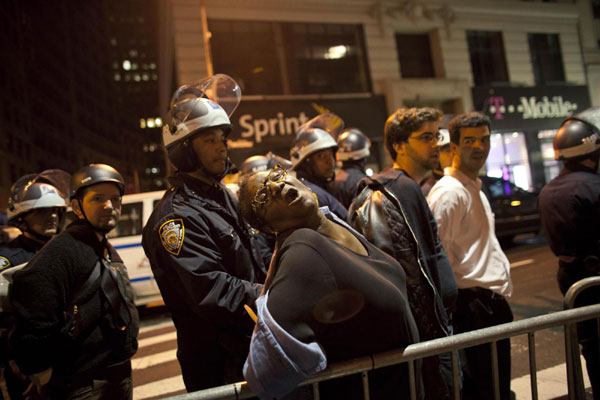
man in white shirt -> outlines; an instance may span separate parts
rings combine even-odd
[[[427,198],[429,205],[438,225],[438,233],[451,263],[459,290],[456,308],[453,318],[455,332],[459,333],[510,322],[514,319],[506,298],[512,295],[512,283],[510,277],[510,265],[497,240],[494,229],[494,218],[489,202],[481,190],[481,182],[478,178],[479,172],[484,165],[490,149],[490,120],[483,114],[473,112],[459,115],[450,122],[449,127],[453,157],[451,167],[444,169],[445,176],[433,186]],[[490,348],[487,344],[465,349],[463,399],[474,399],[493,398],[493,378],[490,357]],[[498,353],[500,392],[500,399],[510,399],[510,340],[498,341]]]

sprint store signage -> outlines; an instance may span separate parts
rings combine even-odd
[[[387,117],[384,96],[369,95],[364,97],[333,99],[324,99],[316,97],[312,99],[270,100],[242,100],[232,117],[233,130],[228,141],[231,160],[238,165],[251,155],[262,155],[271,152],[289,159],[289,151],[292,145],[298,127],[319,114],[330,111],[340,116],[344,121],[346,127],[357,127],[374,140],[383,137],[383,128]]]

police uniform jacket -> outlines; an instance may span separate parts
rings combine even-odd
[[[545,185],[540,194],[539,201],[539,207],[543,226],[547,232],[550,246],[554,254],[561,260],[558,275],[559,284],[563,293],[575,282],[586,277],[600,274],[600,175],[584,167],[576,168],[565,166],[559,175]]]
[[[349,208],[353,200],[359,192],[357,186],[359,181],[366,176],[366,175],[362,167],[358,165],[353,165],[349,167],[340,169],[336,174],[335,179],[330,185],[330,191],[339,201],[344,207]]]
[[[269,261],[271,253],[243,221],[235,199],[222,184],[209,185],[186,174],[181,173],[170,179],[173,187],[169,189],[156,207],[144,229],[142,243],[165,303],[172,315],[178,334],[178,356],[187,387],[186,372],[195,369],[204,369],[202,352],[219,345],[232,357],[245,358],[254,323],[245,312],[243,305],[253,305],[261,290],[266,274],[265,262]]]
[[[0,272],[5,269],[29,262],[36,252],[41,249],[44,243],[29,238],[22,234],[16,238],[0,248]]]

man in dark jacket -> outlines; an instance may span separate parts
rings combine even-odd
[[[558,258],[559,267],[557,277],[560,290],[563,294],[576,282],[587,277],[600,276],[600,108],[594,107],[566,120],[557,132],[554,141],[555,158],[562,161],[564,166],[560,174],[547,184],[540,193],[539,204],[543,227],[546,231],[551,249]],[[600,399],[600,361],[598,329],[596,320],[582,322],[578,327],[578,335],[595,399]],[[582,292],[576,301],[577,306],[600,303],[600,291],[598,287],[592,287]]]
[[[10,344],[20,370],[32,379],[28,395],[56,399],[131,399],[133,391],[130,359],[137,349],[137,337],[139,321],[126,271],[116,251],[106,240],[106,234],[116,226],[120,213],[124,183],[120,174],[112,167],[102,164],[91,164],[74,173],[71,184],[71,207],[79,219],[68,226],[66,230],[48,243],[23,269],[14,274],[9,296],[16,312],[16,328],[10,339]]]
[[[144,229],[142,243],[165,303],[172,315],[178,337],[178,357],[187,391],[191,392],[242,380],[242,366],[248,351],[253,322],[244,309],[244,305],[252,306],[261,291],[271,253],[242,219],[237,202],[220,181],[228,169],[226,138],[231,129],[228,115],[221,106],[203,96],[203,91],[185,85],[177,91],[172,104],[171,119],[163,130],[163,140],[168,152],[169,159],[179,171],[171,179],[172,186],[156,207]]]
[[[359,184],[364,188],[352,204],[349,213],[349,221],[375,245],[396,258],[406,271],[409,302],[419,330],[419,335],[422,341],[430,340],[452,334],[448,315],[454,307],[457,291],[456,284],[450,264],[437,235],[437,226],[416,179],[399,166],[406,165],[410,172],[418,170],[410,161],[421,157],[414,148],[407,148],[412,140],[422,144],[431,143],[437,137],[440,112],[434,109],[400,109],[388,118],[385,126],[384,139],[387,148],[394,162],[394,168],[365,179]],[[427,399],[440,399],[449,398],[452,380],[448,360],[444,357],[444,364],[440,365],[440,357],[429,357],[424,359],[423,370],[430,372],[424,375],[424,383]]]

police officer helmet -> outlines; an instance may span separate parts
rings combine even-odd
[[[337,143],[339,148],[337,153],[338,161],[352,161],[364,159],[370,155],[370,150],[371,142],[358,128],[350,128],[343,131],[338,138]]]
[[[270,152],[266,154],[268,161],[267,169],[271,169],[278,165],[282,167],[287,170],[291,168],[292,164],[290,160],[284,158],[271,152]]]
[[[66,200],[59,194],[59,190],[55,187],[47,183],[35,182],[35,173],[21,178],[12,186],[9,199],[7,216],[9,222],[13,223],[28,212],[38,209],[45,208],[57,208],[66,209]]]
[[[101,183],[114,183],[119,189],[121,195],[123,195],[125,183],[120,173],[114,168],[105,164],[91,164],[81,168],[75,172],[72,176],[70,188],[70,199],[74,199],[80,195],[84,189],[93,185]]]
[[[218,128],[222,129],[226,138],[231,131],[231,123],[225,111],[216,103],[209,99],[203,98],[193,98],[181,101],[173,105],[171,109],[168,123],[163,126],[163,142],[167,150],[169,159],[176,168],[184,172],[191,172],[197,169],[199,165],[199,160],[189,141],[195,136],[211,128]]]
[[[553,145],[555,154],[555,159],[560,160],[571,160],[575,161],[586,158],[595,153],[600,149],[600,107],[593,107],[564,121],[554,137]]]
[[[241,165],[239,169],[242,175],[244,175],[257,172],[264,171],[268,169],[269,159],[267,156],[260,155],[256,155],[246,159]]]
[[[292,165],[292,169],[296,170],[307,157],[316,152],[327,149],[333,149],[337,151],[337,144],[334,138],[343,130],[344,124],[343,120],[335,114],[331,113],[321,114],[301,125],[298,129],[290,154]]]
[[[440,147],[442,147],[449,144],[450,142],[450,137],[449,130],[447,129],[439,129],[439,132],[441,136],[440,140],[438,140],[437,146]]]
[[[226,138],[230,133],[232,128],[229,117],[237,107],[241,98],[241,91],[236,81],[224,74],[217,74],[192,84],[179,87],[172,96],[167,124],[163,125],[163,142],[168,154],[168,158],[177,169],[184,172],[190,172],[200,169],[209,175],[219,179],[225,175],[229,166],[229,161],[225,171],[222,175],[216,176],[205,169],[201,163],[191,145],[190,141],[195,136],[209,129],[216,128],[222,129]]]

